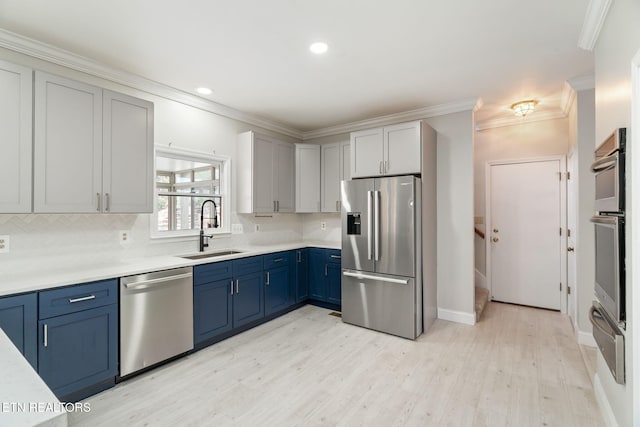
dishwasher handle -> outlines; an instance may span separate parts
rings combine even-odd
[[[142,289],[150,287],[172,281],[177,280],[183,279],[192,278],[193,274],[191,273],[186,273],[182,274],[174,275],[159,278],[124,284],[125,289]]]

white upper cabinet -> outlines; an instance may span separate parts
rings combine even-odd
[[[421,121],[417,121],[351,133],[351,173],[353,178],[372,176],[415,174],[421,173],[421,131],[422,125]]]
[[[0,185],[0,213],[31,213],[32,177],[32,69],[2,61],[0,61]]]
[[[104,211],[116,213],[134,213],[153,212],[154,196],[154,171],[153,152],[154,148],[153,129],[154,110],[153,103],[104,89],[103,98],[103,169],[102,190],[105,198]]]
[[[101,183],[102,173],[102,90],[96,87],[56,76],[36,71],[35,85],[34,168],[34,213],[85,213],[101,211],[102,201]]]
[[[322,212],[341,212],[341,188],[340,181],[351,179],[350,170],[350,142],[346,141],[338,143],[328,144],[322,146],[322,167],[321,171],[322,193]]]
[[[319,145],[309,144],[295,144],[296,195],[295,199],[296,203],[296,212],[307,213],[316,212],[320,212],[320,181],[321,173],[320,169],[321,161],[321,151]]]
[[[238,165],[236,170],[237,176],[237,213],[248,213],[293,212],[295,207],[294,202],[295,181],[294,172],[294,148],[292,144],[281,141],[249,131],[238,135],[237,153]]]
[[[34,142],[34,183],[33,187],[34,213],[91,213],[95,212],[140,213],[153,211],[153,103],[109,91],[65,78],[37,71],[35,79]]]

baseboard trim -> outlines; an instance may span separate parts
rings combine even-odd
[[[475,269],[475,287],[478,287],[488,289],[487,280],[485,275],[481,273],[478,269]]]
[[[475,325],[476,321],[476,316],[475,312],[470,313],[440,308],[438,308],[438,319],[460,323],[470,325]]]
[[[592,333],[580,331],[579,330],[577,334],[578,342],[579,344],[587,346],[596,348],[598,346],[597,345],[593,336]]]
[[[594,391],[597,402],[600,408],[603,419],[605,423],[608,427],[619,427],[611,406],[608,400],[603,388],[597,372],[594,377]]]

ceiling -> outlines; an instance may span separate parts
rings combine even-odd
[[[0,0],[0,27],[190,93],[200,86],[211,87],[214,93],[202,97],[304,132],[405,111],[480,98],[485,102],[476,115],[477,121],[489,121],[512,116],[508,106],[521,99],[536,98],[540,111],[561,111],[561,97],[565,80],[593,73],[593,53],[578,49],[578,40],[588,5],[588,0],[545,0],[525,1],[503,0],[452,0],[446,1],[400,0],[390,1],[346,0],[188,0],[180,2],[144,0],[87,1],[83,0]],[[318,40],[330,44],[328,53],[318,56],[309,52],[308,46]]]

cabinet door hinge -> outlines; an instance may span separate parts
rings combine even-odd
[[[567,288],[567,294],[570,295],[571,293],[571,288],[569,285]]]
[[[562,291],[562,283],[560,283],[559,286],[559,290]]]
[[[562,178],[562,172],[558,172],[559,179],[561,182]]]
[[[571,231],[569,228],[567,231],[567,236],[570,237],[571,237]]]
[[[559,231],[559,235],[562,236],[562,229],[560,226]]]
[[[566,173],[567,179],[568,180],[572,179],[571,178],[570,172],[568,172]]]

